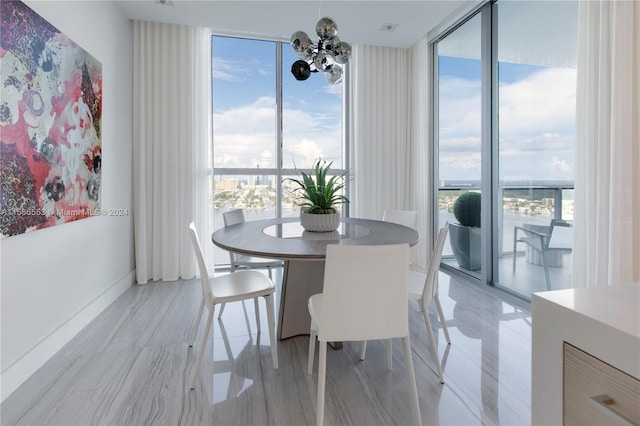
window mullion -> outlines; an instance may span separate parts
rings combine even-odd
[[[283,190],[282,186],[283,150],[283,100],[282,102],[283,96],[283,75],[282,71],[283,67],[282,48],[282,42],[277,42],[276,45],[276,142],[276,162],[277,166],[276,181],[276,217],[282,217],[282,200]]]

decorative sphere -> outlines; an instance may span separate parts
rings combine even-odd
[[[314,46],[309,36],[305,32],[301,31],[297,31],[291,35],[291,42],[292,48],[295,54],[299,57],[303,59],[309,59],[314,49]]]
[[[341,39],[337,36],[335,36],[327,40],[322,43],[322,50],[332,51],[333,52],[336,47],[340,42],[341,44]]]
[[[350,44],[346,42],[340,42],[334,47],[333,51],[335,58],[336,62],[340,64],[344,64],[348,62],[352,52],[352,48]]]
[[[338,29],[336,22],[332,18],[328,17],[323,17],[317,22],[316,27],[316,32],[318,36],[323,40],[327,40],[337,35]]]
[[[326,70],[325,75],[325,77],[326,81],[330,83],[335,85],[340,83],[342,81],[343,77],[343,72],[342,67],[336,64],[334,64]]]
[[[310,65],[306,61],[302,60],[298,60],[293,63],[291,68],[291,72],[296,79],[296,80],[301,81],[308,79],[311,73]]]
[[[335,61],[332,53],[328,51],[322,50],[316,56],[313,61],[316,68],[320,71],[324,71],[326,70],[335,63]]]

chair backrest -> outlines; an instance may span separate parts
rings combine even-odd
[[[423,298],[422,302],[424,306],[433,298],[437,290],[436,284],[437,280],[437,275],[439,270],[442,253],[448,231],[449,222],[446,222],[443,227],[439,230],[435,245],[429,263],[425,281],[425,286],[423,290]],[[426,306],[422,307],[426,310]]]
[[[244,213],[242,209],[231,210],[223,213],[223,218],[225,226],[230,226],[236,224],[245,222]]]
[[[382,220],[388,222],[394,223],[406,226],[411,228],[417,230],[418,219],[418,215],[417,211],[404,210],[390,209],[385,209]]]
[[[211,287],[208,273],[197,233],[194,222],[191,222],[189,226],[189,232],[196,257],[200,274],[204,300],[209,310],[212,310],[214,305],[214,298]]]
[[[244,213],[242,209],[235,209],[223,213],[223,218],[225,227],[245,222]],[[235,253],[228,251],[229,255],[230,263],[232,270],[234,270]]]
[[[549,231],[549,235],[547,239],[545,248],[563,248],[568,249],[572,247],[573,232],[572,223],[563,220],[553,219],[550,224]]]
[[[345,245],[329,244],[327,248],[325,265],[321,320],[318,326],[318,340],[323,341],[338,341],[369,340],[408,336],[408,288],[409,248],[408,244],[377,245]]]

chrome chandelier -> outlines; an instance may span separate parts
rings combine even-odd
[[[296,31],[291,37],[291,45],[296,55],[301,59],[294,62],[291,69],[293,76],[298,80],[302,81],[308,79],[311,73],[321,71],[325,72],[325,78],[329,83],[338,84],[342,81],[344,73],[341,65],[346,64],[351,56],[352,49],[350,44],[341,40],[337,35],[338,30],[337,25],[333,19],[329,17],[323,17],[316,23],[316,32],[319,38],[317,45],[313,44],[309,36],[304,31]]]

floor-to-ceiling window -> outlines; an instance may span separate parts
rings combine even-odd
[[[438,162],[436,166],[439,198],[439,222],[460,223],[455,216],[456,202],[465,191],[482,193],[475,204],[467,202],[459,208],[469,218],[477,205],[482,208],[482,226],[466,227],[462,238],[457,226],[452,227],[450,244],[444,252],[443,265],[490,284],[494,284],[528,298],[535,291],[564,288],[571,286],[570,262],[572,240],[576,73],[575,69],[577,5],[575,1],[544,2],[499,0],[480,7],[454,27],[436,37],[433,44],[436,126],[434,136]]]
[[[309,169],[317,158],[333,162],[331,170],[338,175],[348,164],[343,133],[343,84],[335,85],[328,83],[321,73],[314,73],[306,81],[297,81],[290,72],[291,65],[297,58],[288,43],[220,36],[214,36],[212,40],[213,88],[213,179],[211,191],[211,201],[215,230],[223,226],[222,213],[231,209],[244,208],[246,220],[252,220],[297,215],[299,210],[294,195],[284,179],[294,175],[297,169]],[[214,256],[217,264],[228,262],[228,255],[217,251]]]

